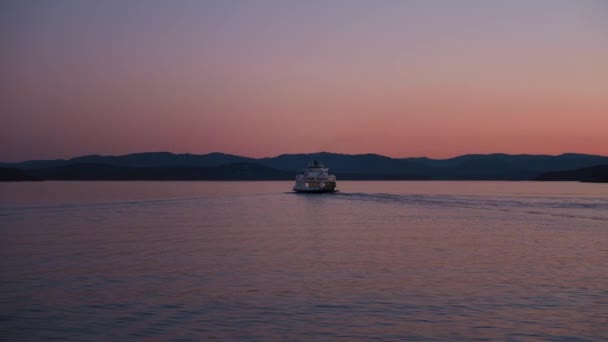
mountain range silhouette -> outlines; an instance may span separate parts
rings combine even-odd
[[[305,154],[286,154],[268,158],[253,158],[221,153],[197,154],[176,154],[168,152],[147,152],[116,156],[89,155],[68,159],[44,160],[33,160],[15,163],[0,163],[0,179],[9,180],[224,180],[291,180],[310,161],[315,159],[323,161],[340,180],[557,180],[608,181],[608,175],[602,165],[608,165],[608,156],[567,153],[555,156],[545,155],[473,154],[446,159],[416,158],[393,158],[376,154],[362,154],[354,155],[325,152]],[[592,173],[573,171],[597,166]]]

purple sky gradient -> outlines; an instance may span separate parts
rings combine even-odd
[[[85,154],[122,154],[146,151],[205,153],[215,151],[258,157],[307,152],[378,153],[395,157],[417,156],[446,157],[468,153],[545,153],[581,152],[608,155],[608,2],[600,1],[523,0],[519,1],[110,1],[5,1],[0,2],[0,94],[0,161],[73,157]]]

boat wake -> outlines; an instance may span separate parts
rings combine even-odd
[[[515,213],[538,215],[548,215],[556,217],[589,219],[593,220],[608,221],[608,199],[604,198],[584,197],[567,197],[495,196],[467,195],[411,194],[365,193],[342,193],[333,195],[340,199],[358,201],[368,201],[400,205],[417,206],[435,208],[454,208],[488,210]]]

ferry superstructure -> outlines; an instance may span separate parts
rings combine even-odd
[[[293,190],[297,192],[308,193],[330,193],[338,191],[336,188],[336,179],[335,175],[329,173],[329,169],[325,167],[323,163],[317,160],[313,160],[302,171],[302,173],[296,176],[296,182]]]

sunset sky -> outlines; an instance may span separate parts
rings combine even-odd
[[[442,158],[471,153],[557,154],[571,152],[608,155],[608,0],[417,1],[339,0],[315,1],[125,1],[1,0],[0,5],[0,161],[73,157],[85,154],[121,154],[149,151],[169,151],[179,153],[206,153],[215,151],[257,157],[324,151],[343,153],[377,153],[394,157],[424,156]]]

